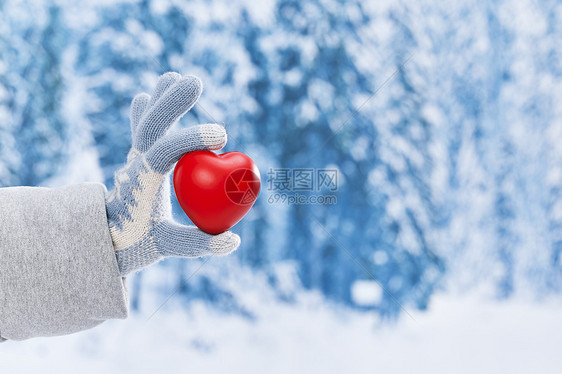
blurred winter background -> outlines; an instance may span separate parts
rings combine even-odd
[[[233,230],[242,236],[242,247],[231,257],[197,261],[168,260],[128,279],[132,315],[127,321],[110,321],[93,330],[71,336],[0,345],[0,366],[5,373],[50,372],[101,372],[159,373],[164,372],[246,373],[415,371],[420,372],[562,372],[562,302],[562,4],[552,0],[438,2],[434,1],[253,0],[35,1],[0,1],[0,185],[58,186],[83,181],[101,181],[111,188],[113,171],[123,163],[130,145],[128,106],[135,93],[151,91],[159,75],[169,70],[199,76],[206,86],[199,104],[177,126],[217,121],[226,125],[230,140],[226,150],[244,151],[258,163],[263,177],[261,196],[249,216]],[[286,204],[268,199],[281,191],[268,185],[268,171],[290,168],[337,169],[338,189],[309,194],[335,194],[338,204]],[[175,219],[185,222],[185,215],[176,206]]]

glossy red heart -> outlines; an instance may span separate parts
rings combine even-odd
[[[181,207],[194,224],[203,231],[212,234],[218,234],[228,230],[241,220],[248,212],[256,201],[261,186],[259,170],[254,162],[245,154],[238,152],[229,152],[218,155],[209,151],[196,151],[185,154],[176,165],[173,177],[174,190]]]

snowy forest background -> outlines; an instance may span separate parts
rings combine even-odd
[[[225,149],[245,152],[257,162],[263,178],[261,195],[251,213],[233,230],[241,235],[242,245],[233,256],[205,261],[168,260],[129,279],[133,315],[149,316],[163,303],[161,318],[193,313],[198,306],[259,325],[265,303],[297,311],[312,298],[337,313],[392,324],[431,308],[434,295],[464,294],[478,288],[488,300],[531,300],[533,304],[561,296],[562,285],[562,5],[551,0],[474,2],[315,0],[213,1],[132,1],[106,0],[97,2],[0,0],[0,186],[32,185],[55,186],[84,181],[100,181],[112,188],[112,173],[123,163],[130,145],[128,110],[133,95],[151,91],[159,75],[169,70],[201,77],[205,88],[198,105],[180,122],[179,127],[214,121],[226,125],[230,141]],[[332,168],[338,170],[337,205],[290,205],[268,203],[267,175],[270,168]],[[71,340],[91,355],[101,354],[87,340],[103,339],[97,334]],[[213,344],[194,337],[188,349],[213,352]],[[187,221],[176,204],[175,219]]]

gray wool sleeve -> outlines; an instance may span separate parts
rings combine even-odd
[[[0,194],[0,340],[25,340],[33,337],[65,335],[91,328],[108,319],[123,319],[128,317],[128,297],[125,279],[120,275],[108,226],[105,202],[106,187],[98,183],[83,183],[59,188],[23,187],[1,188]]]

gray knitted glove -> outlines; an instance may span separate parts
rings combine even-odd
[[[124,276],[133,271],[137,271],[166,257],[171,256],[194,258],[212,255],[226,255],[237,249],[241,241],[238,235],[228,232],[213,236],[203,232],[194,226],[185,226],[175,223],[171,217],[170,184],[169,176],[175,164],[185,153],[197,150],[219,150],[226,144],[227,136],[224,128],[216,124],[201,125],[166,134],[167,130],[196,103],[202,91],[202,82],[194,76],[183,77],[176,73],[167,73],[160,77],[152,97],[144,93],[137,95],[132,101],[130,114],[133,146],[128,155],[126,165],[115,173],[115,188],[106,195],[106,206],[109,226],[121,275]]]

